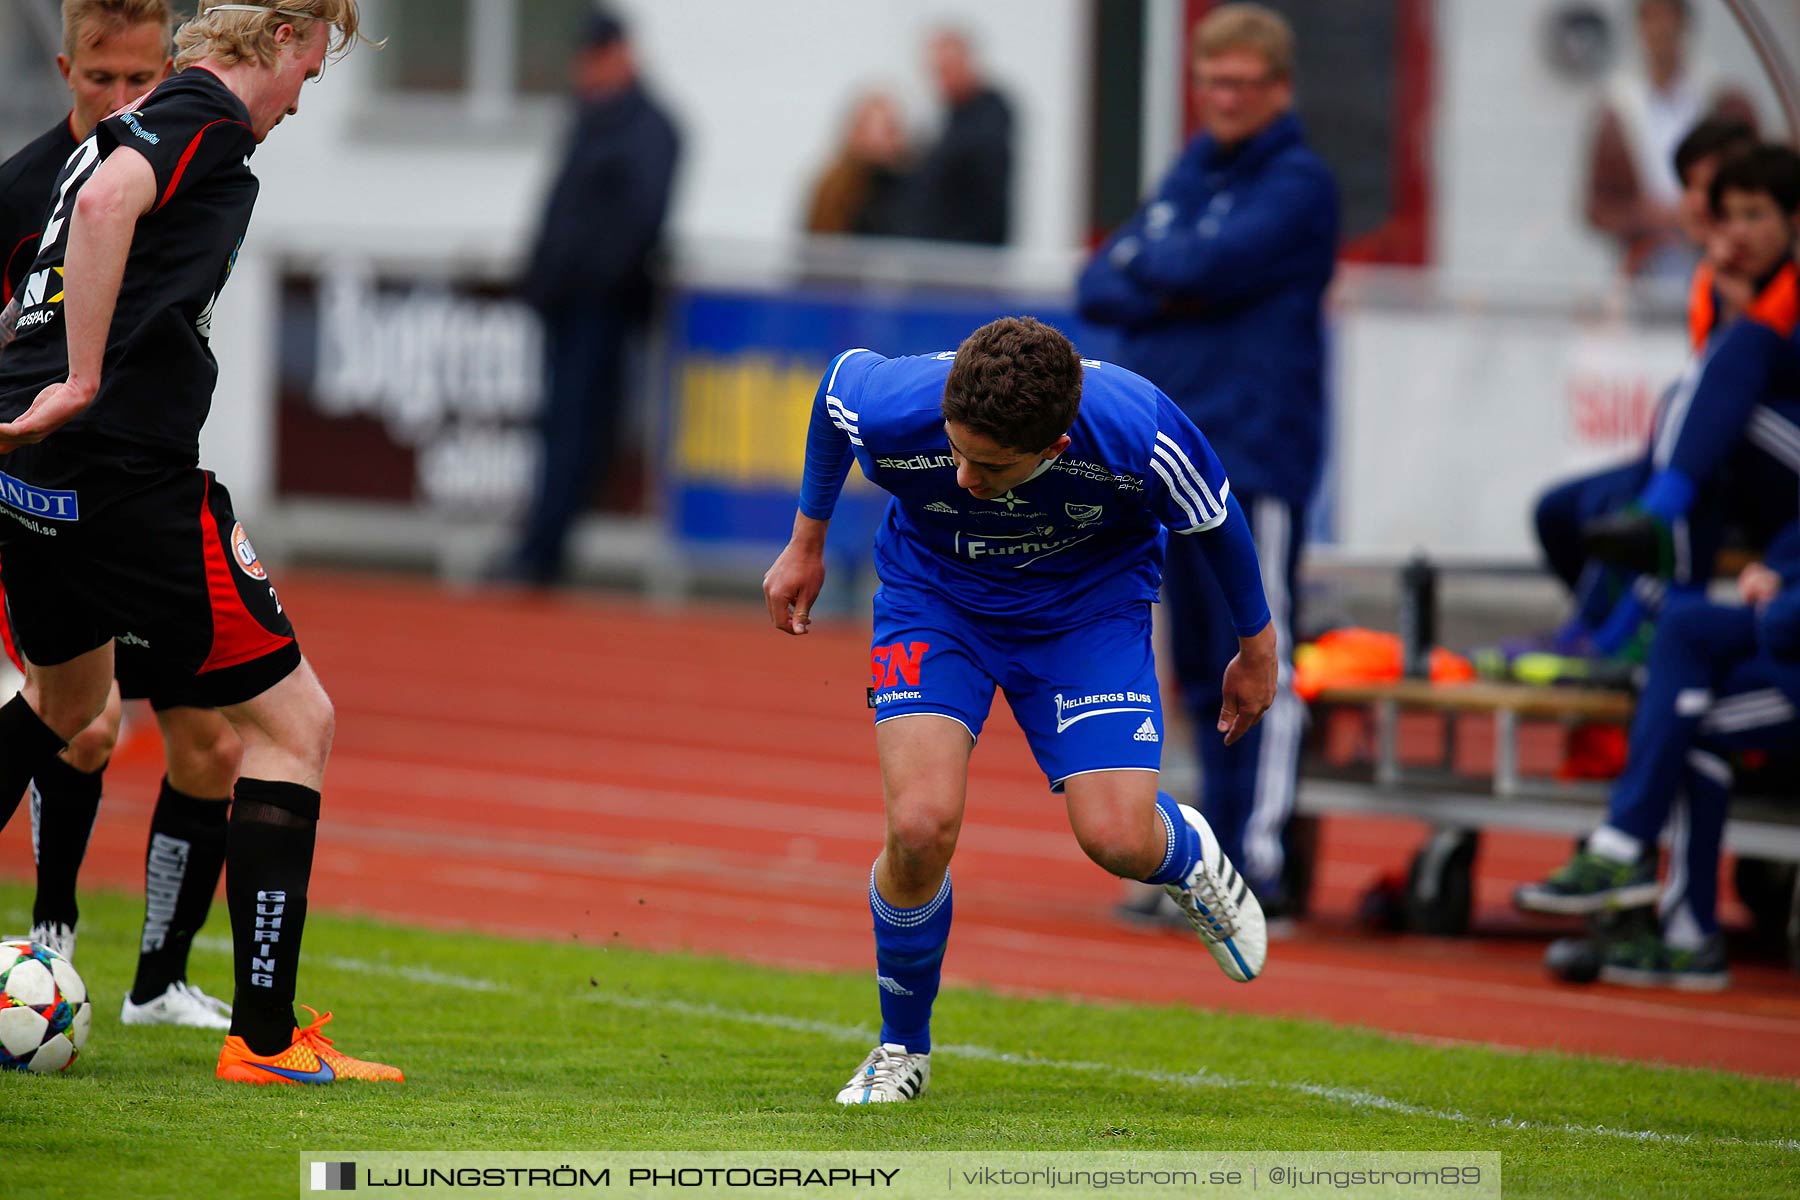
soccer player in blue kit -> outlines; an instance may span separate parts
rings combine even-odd
[[[1266,713],[1276,694],[1276,644],[1253,542],[1222,466],[1199,430],[1152,383],[1115,365],[1083,360],[1063,334],[1031,318],[1003,318],[974,331],[955,353],[893,359],[859,348],[831,362],[815,400],[794,535],[763,580],[770,618],[785,633],[804,635],[824,580],[824,534],[852,460],[892,497],[874,545],[881,588],[875,599],[870,688],[887,821],[886,842],[869,875],[883,1031],[878,1044],[836,1096],[844,1104],[915,1100],[930,1082],[930,1020],[953,912],[949,867],[963,816],[969,758],[997,688],[1002,690],[1087,856],[1114,874],[1167,887],[1227,976],[1247,983],[1264,969],[1266,933],[1261,907],[1199,813],[1157,789],[1163,722],[1152,650],[1151,617],[1169,534],[1198,537],[1222,585],[1241,648],[1225,671],[1217,733],[1235,743]]]

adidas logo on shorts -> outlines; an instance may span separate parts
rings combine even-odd
[[[1160,740],[1152,719],[1147,717],[1143,723],[1137,730],[1133,736],[1135,740],[1143,742],[1159,742]]]

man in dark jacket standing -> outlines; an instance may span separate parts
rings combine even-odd
[[[646,323],[651,305],[651,263],[667,213],[679,145],[678,133],[668,116],[642,88],[625,28],[615,16],[600,12],[590,19],[573,71],[579,109],[565,159],[551,191],[521,292],[545,320],[547,380],[540,425],[542,452],[538,489],[510,574],[523,582],[548,585],[562,574],[567,533],[595,485],[616,458],[625,406],[625,357],[628,337]]]
[[[933,36],[929,46],[930,66],[948,113],[942,135],[920,163],[912,180],[903,233],[918,238],[1002,246],[1009,240],[1012,187],[1013,119],[1008,100],[983,80],[967,37],[948,29]]]
[[[1219,671],[1234,651],[1227,609],[1204,559],[1172,538],[1165,571],[1176,671],[1197,732],[1204,782],[1203,811],[1273,918],[1282,912],[1286,825],[1291,814],[1304,709],[1292,688],[1295,582],[1307,508],[1320,478],[1325,436],[1323,295],[1334,270],[1339,223],[1339,200],[1328,166],[1306,144],[1293,105],[1293,31],[1282,17],[1259,4],[1219,6],[1195,29],[1191,70],[1207,128],[1190,142],[1147,204],[1103,245],[1081,276],[1078,301],[1083,318],[1119,328],[1118,361],[1156,382],[1212,438],[1253,529],[1279,642],[1281,687],[1274,707],[1258,728],[1229,748],[1214,732],[1220,713]]]

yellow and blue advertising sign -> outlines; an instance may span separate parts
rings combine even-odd
[[[1000,316],[1026,313],[1074,333],[1075,319],[1064,298],[1043,302],[1016,297],[930,292],[864,294],[799,288],[786,291],[686,291],[678,297],[671,331],[664,481],[673,533],[685,542],[783,542],[790,532],[802,474],[805,442],[815,392],[830,360],[844,349],[863,346],[891,357],[953,349],[976,327]],[[885,499],[854,470],[833,524],[834,533],[858,536],[871,532]]]

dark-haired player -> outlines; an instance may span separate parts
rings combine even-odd
[[[869,695],[883,777],[888,836],[869,878],[883,1031],[878,1044],[836,1096],[844,1104],[914,1100],[929,1083],[930,1018],[952,917],[949,865],[963,816],[969,758],[997,689],[1002,690],[1055,794],[1062,793],[1076,838],[1090,858],[1116,875],[1168,887],[1227,976],[1247,982],[1263,971],[1267,937],[1261,906],[1199,813],[1157,789],[1163,727],[1149,616],[1170,535],[1196,539],[1218,576],[1241,647],[1225,672],[1217,732],[1235,743],[1266,713],[1276,693],[1276,646],[1253,541],[1219,461],[1200,432],[1155,385],[1120,367],[1081,359],[1063,334],[1030,318],[1005,318],[978,329],[953,353],[890,360],[868,350],[849,350],[833,361],[816,395],[794,536],[764,579],[770,619],[785,633],[804,634],[824,578],[823,535],[852,460],[892,497],[874,548],[881,589],[875,600]]]

